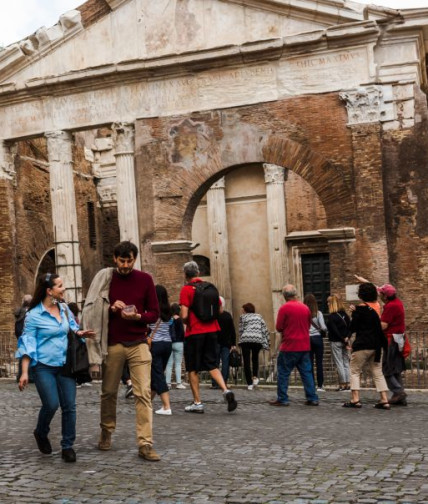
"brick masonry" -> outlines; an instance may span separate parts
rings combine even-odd
[[[172,300],[176,300],[183,281],[181,266],[190,257],[187,253],[153,254],[150,245],[151,241],[190,240],[193,216],[199,202],[213,182],[236,167],[251,164],[272,163],[281,165],[303,178],[317,195],[318,201],[307,203],[311,210],[300,212],[292,204],[302,205],[310,193],[301,185],[295,184],[300,197],[287,199],[288,213],[296,217],[299,229],[314,229],[314,211],[318,216],[319,227],[356,227],[356,242],[329,243],[332,291],[345,295],[345,284],[354,283],[353,274],[358,272],[379,284],[389,280],[397,286],[406,306],[409,328],[419,328],[426,322],[426,302],[422,290],[428,279],[427,216],[427,106],[424,94],[418,95],[417,106],[419,121],[413,129],[383,132],[379,124],[348,127],[346,109],[336,93],[292,98],[277,102],[170,117],[136,120],[136,180],[143,268],[155,275],[156,282],[167,285]],[[0,262],[2,273],[2,325],[9,328],[11,309],[18,303],[22,292],[30,290],[40,260],[53,244],[46,149],[44,138],[20,143],[15,161],[17,176],[15,184],[2,179],[0,187],[2,196],[0,206],[2,212]],[[111,263],[112,248],[118,239],[117,212],[114,207],[100,209],[90,164],[85,160],[82,141],[76,133],[74,148],[76,198],[83,273],[84,294],[95,272],[100,268]],[[97,245],[93,250],[89,245],[87,201],[95,203]]]

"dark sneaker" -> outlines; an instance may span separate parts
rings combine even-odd
[[[107,451],[111,449],[111,433],[106,430],[102,429],[101,432],[99,441],[98,445],[98,449],[102,450],[103,451]]]
[[[228,408],[228,412],[230,412],[234,411],[237,407],[238,404],[236,400],[235,401],[235,396],[233,392],[230,390],[226,390],[223,394],[225,402],[227,402]]]
[[[289,406],[289,403],[284,403],[277,400],[270,400],[269,403],[271,406],[280,407],[285,407]]]
[[[36,440],[39,451],[44,454],[51,454],[52,452],[52,448],[50,442],[48,438],[43,438],[38,434],[36,430],[35,429],[33,433]]]
[[[69,449],[63,449],[61,455],[65,462],[71,463],[76,462],[76,455],[75,451],[71,448],[67,448]]]
[[[310,406],[318,406],[320,402],[316,401],[307,400],[306,402],[305,400],[305,405]]]
[[[196,413],[203,414],[204,412],[204,406],[202,403],[196,404],[194,401],[192,404],[185,407],[185,412]]]
[[[149,461],[159,461],[160,457],[151,445],[144,445],[139,448],[139,451],[138,456],[142,458]]]
[[[389,399],[389,403],[393,405],[400,404],[402,404],[403,400],[407,405],[406,399],[407,395],[405,392],[404,392],[397,394],[393,394],[393,396]]]
[[[126,398],[132,398],[133,396],[133,389],[132,384],[126,386],[125,397]]]

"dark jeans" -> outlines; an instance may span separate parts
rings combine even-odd
[[[72,447],[74,443],[76,435],[76,382],[74,378],[67,377],[62,375],[62,367],[53,367],[38,363],[34,368],[34,378],[36,387],[42,403],[37,422],[36,431],[40,437],[45,438],[48,436],[50,429],[50,424],[59,406],[61,407],[62,415],[62,438],[61,443],[62,449],[67,449]]]
[[[166,380],[165,371],[168,361],[172,351],[172,342],[160,341],[158,342],[154,341],[151,346],[152,361],[151,368],[151,390],[155,391],[159,395],[169,390]]]
[[[311,336],[310,339],[311,348],[310,353],[310,357],[312,365],[312,372],[314,376],[314,357],[316,364],[316,371],[317,385],[320,389],[323,385],[324,380],[323,371],[323,357],[324,349],[323,340],[322,336]]]
[[[253,384],[253,377],[258,377],[259,357],[259,353],[262,348],[262,345],[258,343],[241,343],[240,345],[242,350],[245,378],[248,386]],[[252,365],[252,371],[251,368],[251,363]]]
[[[286,352],[280,351],[277,360],[278,375],[277,390],[278,401],[285,404],[289,403],[288,393],[289,377],[294,368],[297,367],[303,384],[307,400],[312,401],[318,401],[318,397],[316,393],[309,352]]]
[[[221,373],[226,384],[228,380],[229,376],[229,367],[230,349],[217,343],[217,348],[216,346],[217,354],[217,367],[220,367],[220,360],[221,362]],[[216,387],[218,383],[212,380],[212,386]]]

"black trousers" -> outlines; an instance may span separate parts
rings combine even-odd
[[[259,353],[262,348],[262,345],[258,343],[241,343],[240,345],[242,350],[244,369],[245,376],[247,385],[252,385],[253,381],[253,377],[258,377],[259,359]],[[252,369],[250,368],[252,364]]]

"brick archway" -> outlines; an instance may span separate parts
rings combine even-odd
[[[343,225],[344,221],[349,222],[354,216],[354,198],[350,185],[341,171],[321,155],[307,147],[286,137],[282,137],[278,135],[265,136],[258,133],[258,139],[245,138],[251,145],[251,149],[236,149],[231,156],[229,151],[222,149],[220,155],[215,157],[214,162],[204,166],[204,173],[207,177],[194,191],[189,200],[183,216],[183,233],[188,236],[196,209],[201,199],[214,182],[239,166],[246,165],[267,163],[279,165],[292,171],[303,178],[315,191],[319,197],[325,209],[329,226]],[[242,141],[235,139],[222,140],[221,146],[241,145]],[[233,164],[226,165],[227,161]],[[201,172],[198,177],[200,180]]]

